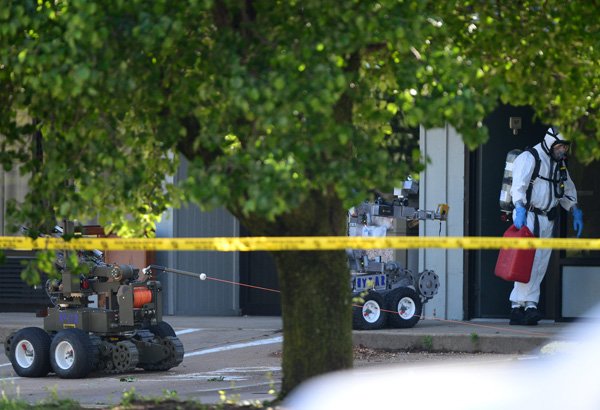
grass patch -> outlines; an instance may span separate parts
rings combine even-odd
[[[10,397],[3,387],[0,391],[0,410],[20,410],[24,409],[47,410],[54,409],[77,410],[84,409],[76,400],[59,398],[56,389],[49,390],[49,397],[34,404],[31,404],[23,400],[18,397],[18,387],[17,390],[17,397]]]
[[[140,396],[136,391],[134,387],[123,393],[120,404],[114,405],[107,405],[103,407],[94,406],[94,410],[239,410],[280,409],[277,401],[241,400],[238,395],[228,397],[225,391],[219,391],[220,402],[215,404],[204,404],[194,400],[180,400],[176,390],[164,389],[162,397],[152,398]],[[17,387],[15,398],[8,395],[5,389],[0,389],[0,410],[89,410],[90,406],[82,405],[75,400],[59,398],[55,388],[49,391],[49,397],[36,403],[29,403],[19,397],[19,392]],[[272,387],[269,392],[275,399],[276,393]]]
[[[422,340],[423,347],[426,351],[430,351],[433,350],[433,340],[432,336],[428,335],[427,335],[423,337],[423,342]]]
[[[49,410],[53,409],[70,410],[83,410],[84,408],[78,402],[69,399],[49,400],[44,400],[34,404],[31,404],[21,399],[9,398],[3,395],[0,399],[0,410]]]

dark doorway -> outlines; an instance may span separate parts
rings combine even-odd
[[[490,140],[469,155],[469,196],[472,200],[469,205],[469,236],[501,236],[510,224],[500,219],[499,198],[505,164],[506,155],[511,149],[532,147],[542,140],[548,127],[534,120],[533,110],[528,107],[515,107],[508,105],[501,105],[486,119],[485,124],[489,130]],[[497,250],[468,252],[469,276],[468,282],[469,308],[469,318],[507,318],[510,309],[508,297],[513,284],[497,278],[493,273],[498,254]],[[509,125],[510,117],[521,118],[521,127],[515,135]],[[542,298],[539,303],[540,311],[544,312],[545,279],[542,285]]]
[[[276,267],[273,258],[269,252],[240,252],[240,283],[250,286],[240,286],[240,308],[243,315],[251,315],[276,316],[281,315],[280,294],[278,293],[279,287]],[[240,236],[249,236],[248,231],[244,227],[240,227]]]
[[[555,252],[556,262],[558,266],[556,275],[558,284],[555,297],[554,310],[556,320],[568,320],[587,317],[592,309],[600,302],[600,250],[562,250]],[[600,162],[596,161],[588,164],[580,163],[576,153],[569,158],[569,172],[577,188],[579,206],[583,211],[584,228],[582,238],[600,238],[600,208],[598,204],[600,197],[600,167]],[[562,211],[560,224],[563,235],[570,238],[575,237],[572,218],[566,211]]]

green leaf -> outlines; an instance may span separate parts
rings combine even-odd
[[[28,52],[28,51],[26,48],[18,53],[18,61],[19,63],[23,63],[26,59]]]

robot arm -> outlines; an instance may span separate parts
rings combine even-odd
[[[418,192],[418,182],[409,178],[404,183],[402,188],[395,188],[392,201],[385,201],[383,197],[379,195],[368,211],[370,216],[390,217],[397,219],[404,219],[409,221],[428,220],[438,220],[443,221],[447,220],[449,209],[448,204],[439,204],[435,211],[429,210],[422,210],[410,205]]]
[[[423,210],[412,207],[400,205],[394,205],[390,215],[381,215],[381,210],[379,205],[373,205],[371,212],[373,216],[389,216],[400,219],[405,219],[409,221],[416,220],[435,220],[446,221],[448,216],[449,208],[448,204],[438,204],[436,211],[428,210]]]

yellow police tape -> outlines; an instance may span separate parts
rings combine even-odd
[[[521,249],[542,248],[561,249],[600,250],[600,239],[548,238],[462,237],[316,237],[228,237],[206,238],[94,238],[83,237],[65,241],[61,238],[39,238],[34,240],[26,237],[0,237],[0,249],[25,250],[95,250],[146,250],[165,251],[169,250],[184,251],[275,251],[308,250],[379,249],[397,248],[401,249],[430,248],[495,249],[506,248]]]

